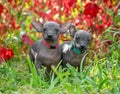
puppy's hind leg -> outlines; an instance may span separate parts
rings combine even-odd
[[[66,64],[63,60],[62,63],[62,69],[65,71],[67,71],[67,62]]]
[[[36,61],[35,66],[36,71],[39,76],[40,74],[40,70],[42,67],[41,62],[40,61]]]

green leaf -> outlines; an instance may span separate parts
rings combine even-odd
[[[120,11],[118,11],[118,13],[113,20],[115,24],[115,25],[120,26]]]

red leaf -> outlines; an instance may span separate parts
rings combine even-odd
[[[0,24],[0,34],[2,35],[6,34],[6,28],[1,22]]]
[[[106,40],[106,43],[109,45],[113,44],[112,43],[112,41],[108,40]]]
[[[15,20],[12,20],[11,23],[13,29],[15,29],[16,25],[15,27]]]
[[[0,16],[2,14],[4,7],[3,8],[2,4],[0,4]]]
[[[69,9],[75,5],[77,0],[61,0],[62,4],[65,8],[65,9]]]
[[[2,23],[0,23],[0,29],[3,29],[4,27]]]
[[[11,0],[6,0],[10,3],[13,1]]]
[[[103,3],[106,3],[104,4],[110,8],[114,7],[113,6],[112,3],[113,5],[114,0],[102,0]],[[115,2],[116,2],[116,1],[115,0]]]
[[[86,15],[90,15],[92,18],[97,16],[97,15],[99,11],[99,6],[97,4],[93,3],[87,3],[84,7],[84,14]]]
[[[107,3],[109,1],[107,0],[101,0],[105,3]]]
[[[46,14],[44,13],[46,12],[40,12],[39,15],[41,18],[44,18]]]
[[[11,24],[12,28],[15,29],[19,29],[20,27],[20,26],[16,24],[16,20],[13,18],[15,17],[13,17],[10,24]]]
[[[0,57],[0,62],[1,64],[3,60],[1,56]]]
[[[92,26],[94,22],[92,17],[88,15],[82,15],[82,18],[86,25],[86,26],[91,27]]]
[[[14,56],[14,54],[12,50],[11,49],[7,49],[7,50],[4,56],[5,60],[8,60]]]
[[[48,0],[47,2],[47,6],[50,8],[56,5],[58,5],[58,0]]]
[[[7,60],[11,59],[14,55],[14,54],[13,50],[6,48],[2,47],[4,48],[0,48],[0,63],[4,60],[2,59]]]
[[[105,29],[103,25],[100,25],[96,24],[96,28],[98,32],[98,35],[102,34],[103,30]]]
[[[27,34],[23,34],[25,35],[22,35],[22,42],[25,44],[32,45],[34,43],[32,39],[30,39],[30,38]]]
[[[77,1],[78,0],[61,0],[62,4],[63,7],[64,5],[64,12],[66,16],[69,16],[71,12],[71,9],[74,8]]]

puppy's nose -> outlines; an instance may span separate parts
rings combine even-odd
[[[81,48],[85,48],[86,47],[82,45]]]
[[[52,34],[48,34],[48,36],[47,34],[48,38],[52,38]]]
[[[85,44],[81,44],[81,48],[85,49],[84,48],[86,47]]]

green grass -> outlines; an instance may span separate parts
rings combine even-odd
[[[56,72],[56,69],[54,67],[53,69],[57,75],[57,76],[55,79],[53,74],[49,80],[45,78],[44,74],[44,70],[41,71],[41,75],[39,76],[35,75],[37,74],[34,67],[30,61],[28,57],[23,58],[25,59],[16,56],[15,58],[7,62],[0,65],[0,94],[119,94],[120,92],[120,52],[119,48],[114,48],[116,49],[115,51],[113,47],[110,49],[112,50],[110,55],[103,58],[102,59],[98,59],[97,55],[93,60],[92,63],[87,66],[85,66],[84,71],[77,72],[75,68],[69,65],[68,64],[68,68],[66,72],[63,71],[61,67],[60,66]],[[31,67],[32,71],[31,75],[28,71],[28,63]]]

